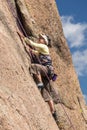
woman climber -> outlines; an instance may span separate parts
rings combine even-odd
[[[48,101],[48,104],[50,108],[52,114],[55,120],[57,120],[57,117],[55,109],[53,100],[51,96],[51,92],[54,91],[51,87],[49,82],[50,82],[51,79],[55,80],[56,77],[55,76],[52,64],[52,60],[50,56],[49,49],[48,47],[51,46],[51,41],[48,36],[47,36],[44,34],[40,34],[38,40],[38,42],[36,43],[29,39],[30,38],[24,37],[24,35],[20,32],[18,30],[18,33],[23,39],[27,45],[34,47],[34,49],[32,49],[32,53],[38,56],[39,62],[40,63],[35,63],[31,64],[30,72],[33,76],[35,80],[38,87],[41,91],[42,96],[47,103]],[[56,95],[55,93],[54,95]]]

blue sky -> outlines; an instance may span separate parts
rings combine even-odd
[[[87,0],[56,0],[56,2],[58,6],[59,14],[60,14],[62,23],[65,36],[67,40],[67,42],[71,51],[73,62],[74,65],[78,76],[82,92],[83,92],[84,97],[86,101],[87,104],[87,13],[86,15],[87,11]]]

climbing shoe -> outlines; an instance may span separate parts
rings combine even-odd
[[[58,119],[56,111],[52,114],[52,115],[55,121],[56,121],[57,123]]]
[[[40,83],[37,84],[37,85],[39,89],[45,88],[44,87],[44,86],[42,82]]]

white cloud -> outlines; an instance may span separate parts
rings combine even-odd
[[[82,76],[86,74],[87,74],[87,49],[85,50],[81,52],[82,51],[77,51],[72,54],[73,62],[76,69],[76,71],[78,75],[78,76]]]
[[[83,95],[87,105],[87,95],[83,94],[85,95]]]
[[[71,16],[63,16],[61,17],[64,33],[70,47],[70,48],[74,48],[76,49],[72,51],[74,51],[72,55],[74,65],[76,69],[76,71],[79,77],[80,76],[85,76],[83,75],[87,74],[87,49],[86,49],[82,51],[80,51],[80,48],[85,46],[87,43],[86,44],[87,40],[87,37],[86,39],[87,33],[87,23],[76,23],[74,22],[74,18]]]
[[[86,44],[87,40],[86,37],[87,27],[87,23],[76,23],[74,22],[74,18],[71,16],[62,16],[61,18],[64,32],[65,36],[68,41],[69,44],[71,48],[76,47],[80,47]]]

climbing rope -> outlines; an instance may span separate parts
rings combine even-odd
[[[15,15],[12,10],[9,4],[9,2],[6,3],[8,3],[9,11],[12,12],[13,17],[15,17],[15,18],[18,22],[20,27],[24,33],[27,38],[28,36],[19,18],[20,17],[15,16]],[[75,130],[74,125],[73,125],[71,120],[66,111],[62,103],[61,106],[63,109],[69,121],[71,126],[73,129],[74,130]],[[32,62],[33,60],[33,56],[32,58],[33,53],[32,55],[30,49],[29,50],[29,55]],[[46,72],[44,72],[46,76],[46,77],[48,80],[50,84],[50,80]],[[38,60],[41,65],[42,65],[40,60],[38,56],[37,58]],[[59,99],[61,103],[61,99],[59,97]],[[24,48],[25,46],[23,42]],[[21,40],[22,42],[22,39]],[[29,46],[29,48],[30,48],[30,47]]]
[[[72,122],[65,109],[62,103],[61,105],[66,115],[68,120],[70,122],[70,126],[74,129],[72,130],[76,130],[73,124],[72,123]]]

